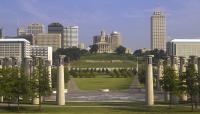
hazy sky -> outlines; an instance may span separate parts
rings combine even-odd
[[[113,31],[117,31],[121,33],[123,45],[132,49],[136,49],[144,47],[149,48],[150,46],[150,17],[155,9],[159,9],[166,13],[167,19],[167,35],[171,37],[184,38],[200,37],[200,0],[0,0],[0,24],[4,29],[4,35],[16,35],[16,29],[21,26],[25,28],[27,24],[34,23],[41,23],[46,25],[46,26],[52,22],[59,22],[65,26],[72,25],[78,25],[80,29],[79,36],[80,41],[88,44],[92,43],[92,36],[99,34],[100,30],[102,29],[109,33]]]

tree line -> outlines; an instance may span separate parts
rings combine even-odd
[[[20,106],[19,106],[21,102],[26,103],[31,103],[32,99],[35,98],[39,98],[39,109],[41,109],[42,101],[42,97],[50,95],[51,91],[50,85],[49,74],[47,68],[47,67],[44,63],[44,61],[40,58],[39,57],[38,63],[37,67],[36,65],[31,75],[31,76],[26,75],[24,71],[24,66],[5,67],[1,68],[0,69],[0,93],[1,99],[3,96],[3,102],[8,103],[8,105],[9,107],[11,103],[17,103],[17,108],[19,111]]]

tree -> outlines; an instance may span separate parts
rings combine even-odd
[[[198,100],[197,102],[198,98],[198,94],[200,90],[199,89],[199,85],[198,83],[199,79],[198,80],[199,77],[194,67],[194,65],[190,64],[187,66],[186,73],[186,78],[185,76],[186,80],[187,92],[190,96],[191,98],[191,102],[192,110],[194,110],[194,105],[197,110]]]
[[[179,91],[179,85],[178,87],[179,83],[179,82],[176,72],[173,70],[174,69],[168,66],[167,65],[164,69],[163,76],[161,80],[161,84],[164,91],[165,90],[167,92],[169,92],[170,96],[170,108],[173,102],[173,99],[172,98],[177,95]]]
[[[120,46],[116,48],[115,52],[119,55],[124,55],[126,51],[126,48],[122,46]]]
[[[90,48],[89,52],[92,54],[96,54],[98,50],[98,45],[96,44],[91,45],[89,46]]]
[[[35,63],[36,62],[34,71],[33,72],[33,78],[31,82],[33,83],[31,83],[33,94],[34,92],[34,97],[39,98],[39,108],[41,111],[42,101],[42,96],[45,96],[50,95],[51,91],[51,89],[49,85],[49,74],[47,68],[47,66],[45,64],[43,59],[41,58],[36,58],[36,59]]]
[[[8,103],[14,102],[17,101],[17,108],[19,112],[20,97],[21,98],[24,100],[27,98],[31,97],[33,95],[31,90],[30,87],[30,83],[27,76],[24,73],[22,69],[24,68],[14,67],[12,68],[4,68],[0,70],[0,74],[1,78],[0,83],[0,92],[2,96],[6,96],[4,97],[9,101]]]

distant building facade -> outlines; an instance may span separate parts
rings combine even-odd
[[[166,49],[166,18],[164,14],[160,11],[155,11],[151,17],[151,48],[152,50],[156,49],[163,50],[165,51]]]
[[[48,25],[48,33],[57,33],[62,34],[63,30],[63,28],[64,28],[62,24],[58,23],[52,23]]]
[[[44,59],[45,60],[51,61],[50,62],[52,66],[53,61],[52,60],[52,55],[53,51],[52,47],[46,46],[40,46],[32,45],[31,48],[31,55],[34,56],[40,57]]]
[[[40,33],[44,33],[45,27],[44,29],[44,25],[36,23],[35,23],[28,25],[27,32],[28,34],[32,34],[35,35]]]
[[[121,44],[121,38],[120,33],[116,32],[112,32],[111,35],[105,35],[107,34],[103,31],[101,31],[101,34],[93,37],[93,44],[94,44],[98,45],[98,49],[97,53],[113,53],[117,47],[119,47]]]
[[[53,34],[47,33],[41,33],[43,34],[38,34],[33,36],[33,45],[46,46],[48,46],[53,47],[53,51],[55,51],[59,48],[61,48],[61,34],[55,34],[51,33]]]
[[[3,30],[4,29],[0,28],[0,40],[3,36]]]
[[[17,29],[17,36],[21,36],[24,35],[22,36],[27,35],[27,33],[25,29],[25,28],[20,27],[18,28]]]
[[[78,46],[78,48],[83,49],[85,49],[85,44],[83,43],[79,43]]]
[[[63,29],[62,40],[62,48],[79,47],[78,46],[78,38],[79,40],[78,36],[79,37],[78,33],[79,27],[77,26],[69,26]]]
[[[168,55],[170,55],[183,56],[188,58],[190,56],[200,56],[200,39],[174,39],[170,41],[167,44],[167,51]]]
[[[19,38],[17,39],[0,39],[0,59],[4,59],[5,57],[10,58],[14,57],[15,58],[19,61],[22,62],[23,58],[30,58],[31,53],[30,52],[30,42],[24,39]]]

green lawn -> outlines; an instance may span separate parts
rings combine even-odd
[[[80,61],[76,61],[72,63],[71,64],[72,67],[85,68],[110,68],[115,67],[113,68],[118,67],[122,68],[126,68],[130,67],[128,68],[135,67],[135,62],[131,61],[116,62],[115,63],[107,62],[92,62],[94,63],[84,61],[82,60],[78,60]]]
[[[83,90],[93,90],[106,89],[115,90],[128,89],[132,81],[132,78],[108,78],[108,77],[106,78],[105,76],[103,77],[98,76],[97,78],[74,78],[75,81],[78,87]]]
[[[190,107],[176,106],[175,106],[171,109],[168,108],[168,106],[154,106],[150,107],[146,106],[142,103],[138,103],[132,102],[134,103],[66,103],[68,104],[64,107],[59,107],[55,105],[46,105],[42,107],[42,111],[39,111],[37,106],[24,106],[22,111],[22,107],[20,112],[16,112],[16,108],[12,108],[12,110],[9,110],[4,107],[2,108],[1,106],[0,111],[0,113],[3,114],[14,114],[18,113],[23,114],[148,114],[146,113],[151,114],[199,114],[200,112],[191,112],[191,108]],[[105,106],[103,107],[93,107],[95,106]]]
[[[137,60],[131,55],[124,55],[110,54],[93,54],[89,55],[83,56],[82,55],[81,60]]]
[[[80,60],[72,62],[71,65],[72,67],[87,68],[101,68],[118,67],[125,68],[130,67],[134,67],[136,63],[135,64],[136,59],[137,58],[135,58],[131,55],[124,55],[108,54],[93,54],[91,55],[82,56],[80,59]],[[113,61],[114,60],[116,61]]]

